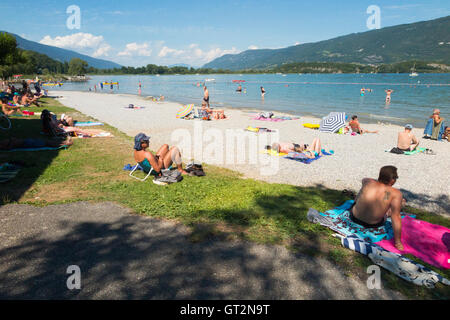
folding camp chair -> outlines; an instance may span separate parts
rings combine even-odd
[[[140,165],[139,162],[132,170],[129,175],[131,177],[140,181],[144,181],[152,174],[153,170],[152,166],[151,168],[150,166],[150,171],[149,169],[147,176],[146,174],[145,178],[139,178],[133,175],[133,173],[137,170]]]

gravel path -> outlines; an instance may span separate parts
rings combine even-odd
[[[318,123],[319,119],[307,118],[282,122],[267,122],[252,120],[248,111],[233,109],[225,110],[230,119],[217,121],[179,120],[174,117],[180,105],[172,102],[153,103],[137,96],[57,91],[62,97],[60,102],[95,118],[106,122],[131,136],[143,131],[151,136],[151,148],[156,150],[162,143],[175,144],[182,148],[185,162],[191,158],[239,171],[247,177],[254,178],[276,183],[284,183],[301,186],[322,186],[339,190],[348,189],[359,191],[362,179],[366,177],[378,178],[379,169],[384,165],[394,165],[398,167],[399,178],[396,187],[400,188],[411,205],[433,212],[450,216],[450,206],[448,181],[450,181],[450,143],[433,141],[421,139],[421,146],[433,149],[438,155],[417,154],[412,156],[396,155],[384,151],[395,146],[398,132],[404,129],[398,126],[381,124],[362,124],[363,128],[370,130],[379,130],[380,134],[367,134],[360,136],[329,134],[305,128],[301,124],[309,122]],[[308,165],[291,160],[268,156],[260,153],[265,144],[282,141],[304,143],[310,144],[315,137],[319,137],[325,149],[335,151],[335,155],[325,157]],[[235,143],[237,147],[232,148],[226,133],[242,134],[247,126],[257,126],[278,129],[278,133],[264,134],[247,133],[247,142]],[[232,162],[227,156],[233,157],[237,154],[246,156],[242,164]],[[124,109],[131,103],[146,108],[139,110],[130,110]],[[412,131],[418,138],[422,137],[423,128],[416,128]],[[202,150],[198,149],[199,141],[203,141]]]
[[[188,241],[189,232],[184,226],[156,219],[130,214],[129,210],[112,203],[97,203],[80,202],[64,205],[53,205],[43,208],[39,208],[26,205],[7,205],[0,208],[0,299],[243,299],[404,299],[401,295],[388,290],[368,290],[366,280],[345,276],[341,270],[327,260],[290,253],[285,247],[261,245],[251,243],[211,241],[194,244]],[[70,275],[65,272],[70,265],[78,265],[81,270],[81,290],[67,290],[66,282]]]

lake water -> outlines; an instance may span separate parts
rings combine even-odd
[[[91,76],[91,81],[84,83],[65,83],[61,88],[47,87],[51,90],[68,90],[87,91],[97,83],[97,92],[110,93],[110,86],[105,86],[102,92],[98,86],[98,82],[119,82],[119,87],[114,86],[114,93],[138,94],[138,82],[142,82],[142,96],[155,96],[164,95],[167,100],[185,104],[190,103],[201,104],[203,93],[202,87],[197,85],[205,82],[210,92],[211,107],[246,108],[285,112],[295,115],[311,115],[322,117],[333,111],[344,111],[350,116],[356,113],[362,121],[402,124],[409,123],[418,126],[424,127],[424,119],[428,118],[434,108],[439,108],[443,117],[450,120],[450,74],[422,74],[417,77],[411,77],[407,74],[289,74],[267,74],[245,75],[209,75],[131,76]],[[236,93],[238,85],[231,80],[245,80],[242,86],[246,93]],[[391,104],[386,105],[385,99],[387,89],[393,89]],[[373,90],[361,97],[359,90],[364,87]],[[266,91],[265,99],[261,98],[260,88],[262,85]]]

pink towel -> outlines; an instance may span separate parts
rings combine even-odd
[[[284,119],[272,118],[254,117],[256,118],[252,118],[252,120],[268,121],[275,122],[280,122],[285,121]]]
[[[450,260],[450,229],[442,226],[436,225],[423,221],[417,219],[413,219],[409,217],[405,217],[402,221],[402,242],[404,247],[404,251],[400,251],[395,248],[393,239],[389,240],[385,240],[375,243],[378,245],[391,252],[402,254],[411,254],[432,265],[441,268],[449,269],[450,265],[449,258]]]

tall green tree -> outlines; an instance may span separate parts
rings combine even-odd
[[[5,79],[11,76],[13,72],[13,66],[18,63],[23,61],[23,56],[22,58],[19,51],[17,48],[17,43],[15,37],[9,34],[5,33],[0,33],[0,76]]]
[[[84,75],[87,73],[88,63],[85,61],[79,58],[74,58],[69,62],[69,66],[68,73],[71,75]]]

